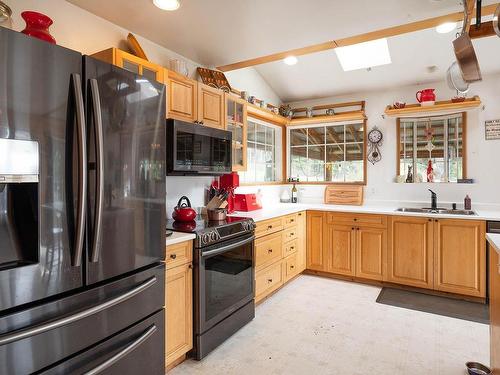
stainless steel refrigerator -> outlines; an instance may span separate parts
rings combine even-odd
[[[0,374],[28,374],[33,372],[47,374],[164,374],[164,296],[165,270],[163,265],[165,236],[165,86],[77,52],[0,27]]]

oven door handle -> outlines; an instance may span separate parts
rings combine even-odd
[[[226,252],[229,250],[245,245],[254,241],[255,240],[255,236],[250,237],[250,238],[237,242],[212,250],[206,251],[201,254],[203,258],[207,258],[213,256]]]

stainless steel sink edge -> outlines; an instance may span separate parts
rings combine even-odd
[[[466,216],[477,216],[476,212],[469,210],[456,210],[440,208],[436,209],[424,208],[406,208],[404,207],[396,209],[396,212],[409,213],[433,214],[438,215],[443,215]]]

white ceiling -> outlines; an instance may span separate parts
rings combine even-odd
[[[192,60],[207,66],[218,66],[335,39],[459,11],[461,7],[459,0],[225,0],[181,0],[181,8],[174,12],[161,11],[153,5],[151,0],[66,0],[99,16],[147,38]],[[284,101],[334,95],[350,92],[439,79],[453,60],[453,52],[451,46],[452,34],[441,36],[430,30],[389,39],[389,44],[394,64],[369,71],[342,72],[334,51],[329,51],[300,57],[298,65],[290,67],[278,62],[258,66],[257,70]],[[500,38],[489,38],[475,42],[483,71],[495,71],[494,60],[498,61],[500,50]],[[436,73],[428,74],[425,68],[430,65],[435,65],[439,68]],[[483,6],[497,2],[497,0],[483,0]]]

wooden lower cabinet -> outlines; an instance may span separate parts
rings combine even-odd
[[[434,290],[485,298],[486,296],[486,240],[485,236],[486,226],[484,221],[441,219],[435,221],[434,232],[435,240],[434,247],[435,265],[434,276]]]
[[[298,255],[294,254],[289,256],[284,259],[282,264],[283,266],[283,270],[284,282],[287,282],[292,279],[297,275],[300,273],[298,266],[297,260],[297,256]]]
[[[323,212],[311,211],[307,211],[307,269],[312,270],[321,271],[325,270],[326,266],[324,255],[324,239],[326,227],[324,218],[325,216]]]
[[[383,281],[385,273],[385,264],[387,249],[387,230],[385,229],[362,227],[360,228],[356,228],[356,240],[355,263],[355,273],[356,277],[380,281]]]
[[[433,287],[433,220],[427,218],[409,217],[401,217],[395,216],[390,219],[389,232],[388,270],[387,277],[387,281],[416,287],[432,289]]]
[[[490,247],[490,264],[489,268],[490,300],[490,366],[493,374],[500,374],[500,258],[498,252],[492,247]]]
[[[297,265],[299,269],[299,273],[303,272],[307,266],[307,258],[306,260],[307,252],[307,214],[305,211],[297,213],[297,227],[298,231],[297,246]]]
[[[167,271],[166,295],[167,297],[166,320],[166,341],[167,355],[166,362],[167,366],[174,362],[193,348],[193,336],[192,303],[193,299],[192,272],[192,264],[187,264],[182,266],[176,267]]]
[[[272,265],[256,273],[256,279],[255,286],[256,290],[255,295],[255,302],[258,302],[276,290],[283,285],[284,281],[283,269],[282,265],[282,261],[278,261]]]
[[[354,276],[355,272],[354,251],[354,228],[350,226],[340,225],[326,225],[325,245],[324,243],[325,251],[324,255],[327,266],[323,269],[327,272],[349,276]]]
[[[259,238],[255,242],[255,265],[257,270],[264,268],[279,260],[281,260],[283,256],[283,252],[282,233],[275,233],[273,234]]]

